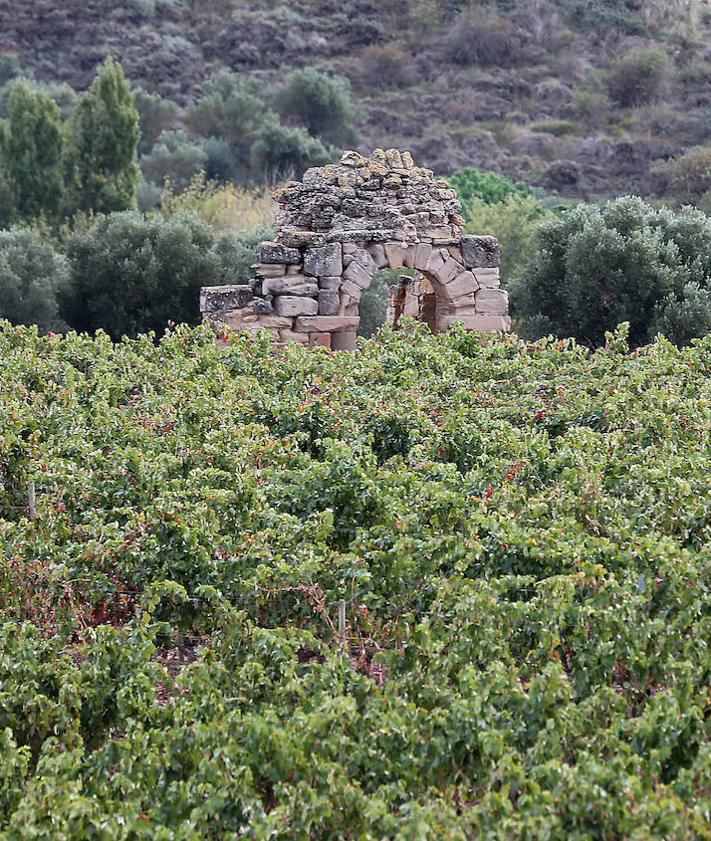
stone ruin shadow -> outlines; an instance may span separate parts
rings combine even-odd
[[[279,205],[276,240],[259,245],[254,278],[246,284],[202,288],[199,303],[203,316],[220,335],[227,328],[239,331],[268,331],[276,344],[295,342],[311,346],[325,346],[337,350],[355,351],[360,298],[379,269],[413,269],[414,277],[401,276],[390,292],[388,323],[396,327],[401,316],[409,316],[427,323],[433,332],[443,332],[456,322],[471,331],[509,331],[508,294],[500,288],[498,243],[494,237],[462,235],[461,204],[445,180],[434,178],[432,171],[415,166],[408,152],[376,150],[369,158],[352,151],[344,153],[339,164],[309,169],[300,181],[291,181],[273,193]]]

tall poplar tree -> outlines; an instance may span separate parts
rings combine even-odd
[[[120,65],[109,58],[102,66],[90,89],[80,102],[72,118],[72,145],[70,166],[72,210],[102,213],[135,208],[140,175],[137,159],[137,149],[140,136],[139,117],[131,90]]]
[[[2,141],[3,165],[11,206],[11,215],[20,219],[32,219],[44,214],[51,216],[57,213],[62,200],[64,186],[63,175],[63,130],[59,108],[50,97],[26,84],[18,84],[14,89],[10,99],[9,116]]]

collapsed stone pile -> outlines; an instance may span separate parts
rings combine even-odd
[[[461,236],[461,207],[454,191],[429,170],[415,166],[408,152],[376,150],[369,158],[352,151],[344,153],[339,164],[309,169],[300,181],[291,181],[274,193],[279,204],[277,241],[260,244],[254,278],[249,284],[202,288],[201,309],[205,318],[218,330],[224,327],[247,331],[268,330],[276,343],[291,341],[348,350],[355,349],[359,300],[380,268],[414,268],[416,276],[392,289],[388,320],[395,325],[402,314],[425,320],[435,332],[445,330],[457,320],[467,329],[489,331],[510,329],[507,294],[499,288],[499,248],[494,237]]]

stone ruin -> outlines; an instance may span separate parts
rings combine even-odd
[[[461,204],[445,180],[434,178],[432,171],[415,166],[409,152],[375,150],[369,158],[352,151],[344,152],[339,164],[308,169],[301,181],[291,181],[273,193],[279,205],[277,240],[259,245],[254,279],[247,284],[202,288],[200,299],[201,313],[219,334],[225,327],[241,331],[267,330],[276,343],[296,342],[311,346],[319,345],[342,350],[355,351],[360,299],[379,269],[413,269],[413,278],[402,274],[391,290],[387,322],[396,327],[402,315],[425,321],[435,333],[444,331],[457,322],[469,331],[509,331],[508,298],[499,281],[500,250],[495,237],[462,235]]]

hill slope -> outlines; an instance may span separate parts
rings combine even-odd
[[[218,0],[66,0],[62,5],[50,0],[0,0],[0,50],[14,52],[39,78],[65,81],[80,89],[87,87],[99,62],[109,53],[121,59],[132,81],[184,105],[197,95],[205,78],[223,68],[255,76],[267,89],[294,67],[313,66],[349,76],[362,103],[361,148],[400,146],[410,148],[418,160],[445,174],[465,164],[499,170],[564,195],[591,198],[631,192],[646,194],[655,188],[649,172],[654,163],[711,141],[711,81],[709,3],[701,2],[612,3],[608,0],[537,0],[525,3],[514,0],[477,4],[469,11],[457,0],[347,0],[307,0],[299,4]],[[649,101],[623,103],[610,96],[609,74],[619,57],[651,47],[660,49],[670,64]]]

